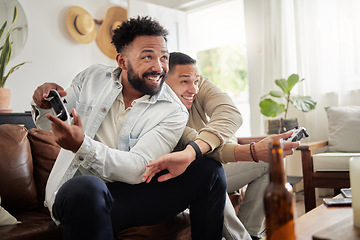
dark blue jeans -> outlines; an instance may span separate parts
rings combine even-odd
[[[120,182],[105,183],[100,179],[94,176],[81,176],[72,178],[62,186],[57,194],[54,205],[55,216],[64,227],[64,239],[113,239],[113,234],[123,229],[135,226],[156,224],[167,220],[181,212],[190,206],[190,214],[193,239],[221,239],[222,236],[226,187],[226,178],[225,173],[220,163],[208,158],[202,158],[194,161],[183,174],[175,178],[161,183],[157,182],[156,177],[149,183],[144,183],[133,185]]]

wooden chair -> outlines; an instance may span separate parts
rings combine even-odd
[[[325,149],[328,144],[328,141],[320,141],[307,144],[304,144],[296,149],[301,151],[302,166],[304,186],[305,209],[306,213],[316,207],[315,188],[331,188],[335,189],[335,193],[339,193],[339,189],[343,188],[350,187],[349,171],[343,171],[344,169],[337,171],[334,168],[330,171],[318,171],[314,170],[314,161],[313,156],[314,150],[322,148]],[[339,153],[340,155],[345,153]]]

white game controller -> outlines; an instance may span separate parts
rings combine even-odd
[[[286,142],[294,142],[299,141],[303,138],[305,138],[309,137],[309,134],[307,133],[305,128],[303,127],[297,127],[287,132],[293,131],[292,135],[283,141]]]
[[[70,116],[64,104],[66,103],[66,100],[61,100],[61,98],[57,91],[53,89],[51,89],[49,95],[44,99],[50,102],[55,112],[57,118],[62,119],[60,120],[65,121],[69,124],[70,124]]]

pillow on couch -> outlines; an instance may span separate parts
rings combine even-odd
[[[34,170],[34,174],[35,182],[37,189],[38,197],[38,201],[43,204],[45,197],[45,189],[48,177],[54,164],[61,147],[56,143],[54,135],[52,132],[45,131],[38,129],[33,128],[28,131],[28,138],[30,143],[32,154]]]
[[[7,211],[2,207],[1,206],[1,196],[0,198],[0,226],[12,225],[14,224],[21,223]]]
[[[360,106],[345,106],[343,107],[329,107],[325,108],[327,114],[328,120],[328,150],[331,152],[360,152]]]

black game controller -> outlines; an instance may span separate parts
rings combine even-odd
[[[61,119],[63,121],[67,121],[69,124],[70,122],[70,116],[64,104],[65,102],[66,104],[66,100],[62,101],[61,97],[60,96],[56,90],[52,89],[51,88],[49,95],[44,99],[50,102],[55,112],[57,118]]]
[[[303,127],[297,127],[287,132],[293,131],[291,132],[293,132],[291,136],[284,140],[284,142],[295,142],[300,140],[304,137],[305,138],[309,137],[309,134],[307,133],[305,128]]]

